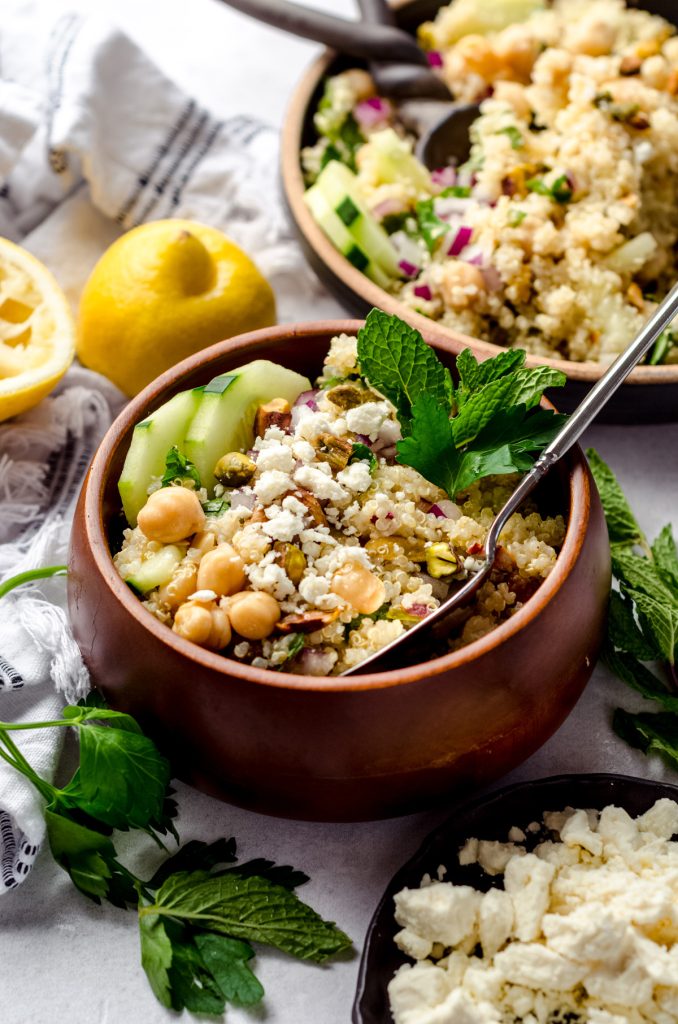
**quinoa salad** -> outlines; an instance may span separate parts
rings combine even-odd
[[[627,7],[622,0],[495,0],[456,0],[419,28],[419,42],[458,102],[481,102],[480,115],[472,125],[470,158],[462,166],[446,165],[429,172],[413,154],[414,140],[391,101],[379,96],[370,74],[356,67],[329,79],[315,117],[318,142],[302,152],[308,208],[330,239],[356,267],[413,309],[459,332],[542,356],[608,363],[625,349],[676,279],[678,267],[678,38],[675,27],[656,15]],[[678,327],[666,330],[647,358],[651,363],[678,362]]]
[[[250,413],[251,437],[239,451],[227,447],[214,466],[214,486],[205,485],[209,472],[199,479],[194,466],[175,446],[166,456],[166,474],[142,482],[135,511],[126,507],[129,526],[114,561],[119,574],[137,591],[148,611],[182,637],[256,667],[318,676],[339,674],[387,644],[439,605],[453,587],[478,568],[487,528],[519,479],[514,472],[478,478],[452,498],[410,465],[399,464],[403,433],[394,404],[368,384],[357,367],[357,338],[341,335],[333,339],[316,385],[274,364],[265,364],[307,386],[294,400],[272,397]],[[566,531],[562,515],[543,516],[529,502],[506,524],[493,574],[469,605],[458,610],[450,635],[435,654],[459,648],[483,636],[519,610],[553,568]],[[450,376],[419,337],[431,371]],[[528,413],[538,422],[563,419],[541,408]],[[150,419],[136,427],[145,444],[149,432]],[[256,362],[242,368],[242,377],[253,374]],[[396,321],[408,338],[417,333]],[[119,486],[124,499],[125,470]],[[515,410],[524,417],[525,404]]]

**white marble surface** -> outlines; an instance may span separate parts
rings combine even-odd
[[[226,1019],[234,1024],[263,1020],[269,1024],[345,1024],[350,1018],[360,950],[370,916],[389,877],[452,808],[383,822],[337,825],[302,823],[266,818],[215,801],[182,785],[178,787],[181,814],[178,825],[183,840],[236,835],[242,857],[264,855],[305,869],[313,880],[299,893],[353,936],[357,955],[320,969],[265,950],[257,957],[257,971],[267,991],[264,1006],[252,1013],[230,1009]],[[110,908],[94,906],[76,893],[68,879],[44,850],[26,884],[3,899],[0,909],[0,1017],[4,1024],[157,1024],[178,1018],[160,1007],[152,995],[140,966],[134,915]],[[211,0],[89,0],[79,6],[105,11],[136,37],[177,81],[219,114],[249,113],[279,124],[296,79],[317,48],[262,27]],[[625,771],[646,776],[662,775],[663,766],[625,748],[610,732],[610,710],[619,703],[632,706],[633,696],[599,667],[590,685],[561,731],[509,778],[534,778],[566,771]],[[647,532],[652,536],[668,520],[678,527],[678,426],[656,427],[603,427],[590,430],[586,443],[595,445],[617,472]],[[136,839],[120,844],[123,858],[134,864],[149,844]],[[352,8],[347,0],[325,0],[315,5],[349,14]],[[299,310],[299,318],[312,316],[312,310]]]

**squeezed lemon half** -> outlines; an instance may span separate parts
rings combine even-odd
[[[52,274],[41,262],[27,251],[4,238],[0,238],[0,422],[31,408],[55,387],[73,360],[75,348],[75,328],[68,301]]]

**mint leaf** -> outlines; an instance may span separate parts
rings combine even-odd
[[[359,442],[353,442],[352,449],[348,462],[352,463],[356,461],[368,461],[369,465],[370,473],[373,474],[378,466],[378,461],[372,449],[363,443]]]
[[[634,616],[632,603],[619,592],[612,590],[610,596],[608,615],[608,636],[610,641],[615,648],[634,656],[642,661],[650,661],[660,656],[660,652],[656,648],[653,642],[648,641],[638,625]]]
[[[198,933],[195,937],[194,941],[203,963],[218,986],[226,1001],[239,1006],[249,1006],[260,1002],[264,995],[264,989],[246,962],[254,957],[254,951],[250,945],[243,941],[218,935]]]
[[[195,840],[187,842],[175,854],[164,861],[146,884],[147,888],[154,889],[159,888],[171,874],[178,872],[190,872],[203,871],[208,872],[220,865],[230,864],[236,862],[236,840],[232,838],[226,839],[222,838],[210,844]]]
[[[216,498],[201,503],[204,512],[206,516],[215,517],[221,516],[222,514],[230,509],[230,501],[224,498]]]
[[[183,455],[175,444],[168,452],[165,461],[165,470],[161,479],[162,488],[176,483],[197,489],[201,488],[201,480],[197,469],[194,464]]]
[[[139,916],[141,956],[141,963],[154,994],[160,1003],[168,1008],[172,1008],[171,992],[168,971],[172,962],[172,945],[167,934],[164,922],[156,915]]]
[[[276,865],[273,861],[263,858],[257,858],[252,860],[238,864],[231,868],[226,869],[223,873],[227,871],[233,872],[244,878],[255,875],[268,880],[287,889],[291,890],[309,881],[309,876],[302,872],[288,865]]]
[[[664,582],[656,566],[651,560],[623,550],[613,551],[613,570],[620,583],[621,591],[633,601],[644,633],[651,636],[660,654],[673,664],[678,637],[678,601]]]
[[[511,375],[513,383],[507,395],[507,402],[511,405],[518,405],[523,404],[529,408],[540,403],[543,392],[548,388],[561,387],[566,383],[567,377],[562,371],[546,366],[541,366],[533,368],[520,369]]]
[[[678,768],[678,717],[670,712],[633,714],[617,708],[613,718],[613,726],[618,735],[630,745],[641,750],[646,754],[660,753],[674,768]]]
[[[207,878],[201,873],[172,875],[159,890],[151,912],[168,915],[193,926],[233,937],[265,943],[297,957],[321,962],[333,954],[350,947],[350,939],[331,922],[326,922],[292,892],[263,878],[256,876],[244,878],[230,872],[220,876]]]
[[[675,598],[678,599],[678,552],[670,524],[666,525],[661,531],[651,548],[654,562],[663,581],[672,592]]]
[[[603,652],[603,659],[606,665],[621,679],[647,699],[660,703],[666,710],[674,713],[678,712],[678,695],[670,693],[660,679],[656,676],[633,655],[618,651],[614,651],[608,643]]]
[[[396,408],[403,433],[407,433],[412,413],[412,406],[420,396],[425,394],[449,409],[452,402],[453,392],[450,373],[438,359],[432,348],[425,343],[420,333],[395,317],[374,309],[368,315],[365,324],[358,332],[357,354],[361,372],[373,388],[386,397]]]
[[[520,349],[512,349],[501,352],[496,356],[480,362],[475,357],[470,349],[464,349],[456,358],[456,366],[460,381],[457,398],[461,405],[470,393],[501,377],[518,369],[524,364],[526,356],[525,351]]]
[[[645,540],[644,535],[637,522],[614,474],[596,451],[590,447],[586,453],[591,471],[594,477],[599,492],[605,515],[611,544],[631,545],[642,544]]]
[[[483,429],[507,403],[507,398],[513,386],[513,375],[506,375],[487,384],[481,389],[474,392],[460,409],[458,415],[452,420],[452,429],[455,447],[459,448],[474,440]]]

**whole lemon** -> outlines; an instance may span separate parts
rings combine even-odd
[[[270,286],[249,257],[217,229],[187,220],[169,219],[147,223],[134,228],[113,243],[96,264],[86,284],[81,298],[77,331],[77,355],[84,365],[103,374],[131,397],[161,373],[188,356],[222,339],[276,323],[275,297]]]

